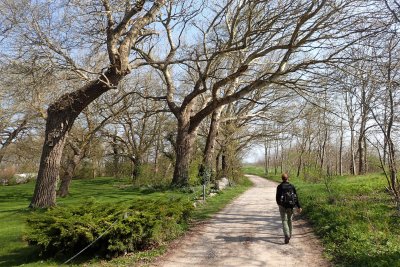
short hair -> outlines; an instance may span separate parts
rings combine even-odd
[[[282,177],[281,175],[282,179],[282,180],[287,181],[288,179],[288,174],[286,173],[282,173]]]

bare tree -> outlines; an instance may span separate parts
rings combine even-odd
[[[121,79],[130,73],[133,66],[130,62],[131,48],[135,43],[142,41],[145,34],[145,27],[151,23],[155,18],[165,1],[160,0],[154,1],[139,0],[135,2],[102,0],[100,5],[75,1],[69,1],[65,3],[35,2],[24,8],[26,12],[20,17],[13,16],[12,12],[17,13],[17,9],[13,8],[9,19],[20,19],[17,30],[25,43],[23,45],[36,49],[39,55],[49,58],[59,67],[71,71],[71,76],[82,81],[79,88],[70,90],[48,106],[45,137],[36,186],[30,207],[48,207],[56,205],[56,180],[59,173],[61,157],[68,134],[75,120],[81,112],[85,108],[102,94],[117,86]],[[99,66],[95,66],[94,70],[86,70],[79,63],[79,58],[74,57],[76,49],[89,49],[92,55],[105,55],[101,53],[106,49],[109,62]],[[71,28],[75,31],[75,38],[69,39]],[[55,15],[64,13],[65,16]],[[46,29],[47,24],[52,28]],[[103,40],[100,44],[97,40]]]
[[[387,148],[387,164],[388,172],[386,170],[384,162],[381,157],[382,167],[387,177],[388,183],[388,188],[392,195],[397,205],[397,208],[400,212],[400,184],[397,175],[397,168],[396,130],[398,127],[398,113],[399,101],[398,94],[400,85],[399,80],[400,74],[399,70],[400,62],[398,59],[399,51],[399,39],[396,33],[389,35],[386,41],[386,46],[383,46],[383,57],[381,56],[377,57],[375,62],[380,70],[380,75],[376,76],[383,84],[379,92],[383,97],[380,98],[381,102],[375,104],[371,110],[374,118],[384,137],[383,139],[385,146],[380,146]]]
[[[396,22],[400,22],[399,12],[400,10],[400,2],[395,0],[390,0],[392,1],[386,0],[384,0],[386,6],[393,16]]]
[[[87,157],[91,146],[94,140],[99,132],[113,116],[118,114],[119,111],[112,114],[104,118],[96,117],[98,110],[91,110],[89,107],[81,112],[82,121],[80,123],[76,123],[74,128],[71,130],[67,140],[67,144],[70,148],[72,152],[70,156],[66,155],[66,161],[63,175],[60,176],[60,184],[59,188],[57,192],[57,196],[64,197],[69,194],[69,188],[73,177],[77,168],[84,158]]]
[[[355,110],[354,112],[355,107],[354,98],[355,98],[353,94],[348,92],[345,92],[345,100],[347,112],[348,119],[348,123],[350,128],[350,158],[351,156],[350,173],[353,175],[357,174],[356,173],[356,169],[355,148]]]
[[[157,103],[155,103],[150,100],[142,100],[141,103],[131,104],[137,102],[130,100],[132,101],[124,104],[136,108],[128,108],[113,120],[113,124],[119,126],[120,130],[117,131],[115,135],[111,135],[120,149],[119,150],[118,155],[122,157],[127,157],[132,163],[132,171],[131,176],[134,181],[141,175],[143,164],[146,160],[147,155],[150,153],[150,150],[154,145],[158,137],[159,130],[162,126],[165,120],[160,114],[157,114]]]
[[[164,56],[154,56],[155,45],[148,48],[137,48],[144,60],[161,74],[166,88],[165,100],[178,122],[176,160],[173,184],[183,186],[188,183],[188,167],[195,137],[199,124],[221,106],[235,101],[259,89],[269,90],[271,84],[282,83],[290,77],[299,81],[300,72],[335,59],[349,43],[340,41],[342,37],[352,35],[348,25],[357,24],[357,12],[353,2],[334,3],[326,1],[316,1],[304,3],[289,1],[283,1],[271,3],[263,1],[242,1],[231,0],[227,1],[210,2],[210,6],[201,6],[209,15],[201,19],[195,16],[196,11],[177,14],[173,11],[194,10],[187,7],[176,8],[171,4],[168,9],[167,17],[160,21],[166,32],[167,44],[160,42],[164,48],[169,47]],[[225,93],[235,79],[240,79],[240,85],[229,94]],[[210,99],[205,106],[197,105],[200,97]],[[183,38],[187,32],[196,41],[194,45],[192,41]],[[190,3],[186,5],[197,6]]]
[[[52,69],[47,67],[43,62],[39,62],[37,58],[33,55],[27,55],[24,61],[18,60],[1,66],[0,97],[0,164],[6,153],[7,148],[19,138],[21,134],[33,134],[33,128],[36,133],[41,127],[42,123],[46,116],[44,107],[46,102],[51,98],[51,87],[55,82]]]
[[[27,118],[26,120],[25,118],[20,121],[15,123],[17,124],[13,127],[9,124],[6,126],[1,127],[0,132],[0,165],[4,157],[7,147],[17,138],[20,133],[24,131],[25,128],[27,123]],[[1,124],[4,123],[2,120]]]

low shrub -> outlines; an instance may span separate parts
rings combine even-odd
[[[16,170],[14,166],[10,166],[12,167],[7,167],[3,169],[0,169],[0,184],[5,185],[9,185],[13,183],[14,175],[16,174]]]
[[[193,207],[192,203],[187,200],[177,198],[160,201],[138,201],[131,205],[121,204],[100,204],[93,202],[89,202],[73,207],[57,207],[43,212],[39,211],[33,213],[27,220],[28,228],[25,238],[30,245],[37,246],[42,256],[59,258],[73,255],[87,246],[101,236],[98,240],[91,245],[85,252],[94,254],[101,257],[113,257],[124,253],[156,246],[179,235],[185,228]]]

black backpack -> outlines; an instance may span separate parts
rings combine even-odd
[[[291,184],[287,183],[282,183],[282,190],[281,201],[281,205],[286,208],[293,208],[296,204],[297,200],[297,196],[294,192],[294,188]]]

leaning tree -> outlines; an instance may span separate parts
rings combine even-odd
[[[132,64],[132,47],[137,43],[145,41],[152,32],[147,30],[148,25],[152,23],[166,1],[162,0],[147,0],[125,1],[120,0],[84,1],[60,1],[37,1],[31,2],[27,5],[21,1],[5,1],[3,6],[8,24],[15,26],[10,29],[9,37],[13,34],[15,51],[11,56],[21,51],[34,50],[39,58],[47,59],[62,72],[60,91],[67,91],[48,106],[45,135],[37,180],[34,193],[30,207],[49,207],[56,205],[56,181],[59,174],[60,163],[67,136],[76,118],[87,106],[104,93],[116,87],[123,78],[136,66]],[[77,87],[69,88],[67,83],[73,78]],[[21,53],[20,58],[25,54]]]

